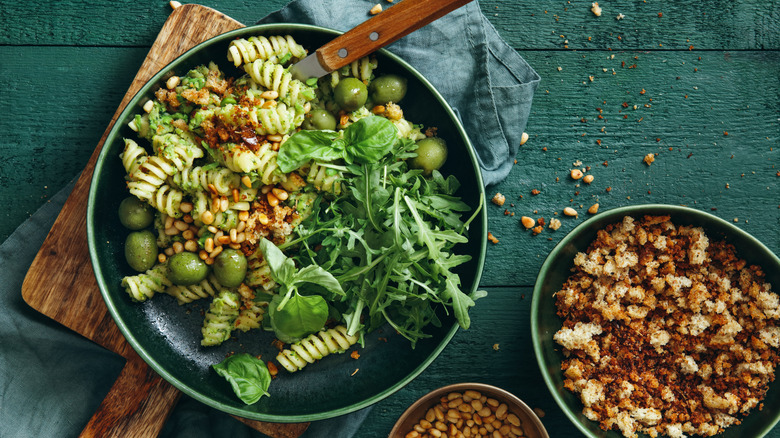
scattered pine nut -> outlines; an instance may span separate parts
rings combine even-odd
[[[529,138],[529,135],[525,132],[523,132],[521,136],[520,144],[521,146],[525,144]]]
[[[573,169],[570,171],[570,175],[572,179],[577,180],[581,179],[583,176],[583,174],[581,170],[577,169]]]
[[[596,203],[589,207],[587,211],[591,214],[595,214],[597,213],[599,208],[599,204],[597,203]]]
[[[532,218],[527,216],[523,216],[522,218],[521,216],[521,222],[523,226],[527,229],[529,229],[533,228],[536,224],[535,220]]]
[[[588,184],[592,183],[594,180],[594,176],[589,174],[584,176],[583,181],[584,182]]]
[[[382,5],[378,3],[372,7],[369,12],[373,15],[376,15],[382,12]]]
[[[169,4],[170,7],[175,10],[176,9],[182,6],[182,5],[180,2],[176,1],[170,1]]]
[[[578,216],[578,213],[574,208],[570,207],[566,207],[563,211],[564,215],[572,217],[574,217]]]

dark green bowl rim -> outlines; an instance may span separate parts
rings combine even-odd
[[[770,263],[780,266],[780,258],[760,241],[748,233],[731,223],[708,212],[684,206],[663,204],[640,204],[609,209],[584,221],[567,234],[553,249],[546,258],[540,270],[534,287],[530,314],[531,336],[536,360],[548,389],[558,405],[570,421],[586,436],[590,438],[599,438],[582,424],[582,420],[572,408],[566,402],[556,387],[548,371],[547,364],[544,360],[542,341],[538,328],[541,295],[543,282],[554,260],[563,249],[582,232],[589,229],[594,222],[605,222],[605,224],[620,220],[623,216],[642,214],[684,213],[696,216],[705,217],[729,230],[731,234],[736,235],[763,250],[771,257]],[[775,415],[762,429],[758,436],[763,436],[771,430],[780,420],[780,415]]]
[[[207,405],[227,413],[255,420],[286,423],[316,421],[347,414],[369,406],[391,395],[410,382],[426,369],[440,355],[460,327],[455,323],[428,357],[414,370],[394,385],[371,397],[343,408],[304,415],[271,415],[239,409],[220,403],[192,389],[187,383],[175,378],[145,350],[118,314],[117,308],[109,293],[109,286],[105,279],[96,254],[97,244],[94,231],[95,202],[98,171],[107,159],[109,145],[116,141],[123,120],[138,107],[139,100],[143,98],[149,88],[160,82],[169,71],[186,62],[192,54],[210,45],[243,36],[261,32],[313,31],[337,36],[343,32],[318,26],[293,23],[274,23],[249,26],[224,33],[202,42],[185,52],[163,68],[146,83],[127,104],[110,131],[96,162],[92,177],[86,214],[87,235],[90,258],[101,293],[111,315],[122,333],[133,348],[146,363],[168,382],[189,396]],[[474,148],[461,122],[445,99],[426,78],[404,60],[385,49],[377,50],[416,77],[432,94],[457,128],[457,135],[464,143],[477,182],[481,207],[479,214],[483,227],[471,237],[481,239],[472,288],[468,293],[473,293],[479,286],[486,255],[487,215],[483,180]]]

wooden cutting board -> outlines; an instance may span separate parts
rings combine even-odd
[[[127,362],[109,393],[82,432],[83,437],[157,436],[180,396],[180,392],[154,372],[132,349],[113,320],[101,296],[89,258],[86,231],[86,208],[90,183],[97,158],[108,134],[123,109],[138,90],[156,73],[179,55],[197,44],[222,33],[243,27],[241,23],[215,10],[195,4],[189,4],[175,8],[165,23],[75,186],[27,273],[22,288],[23,299],[33,308],[108,349],[126,358]],[[291,424],[267,423],[235,417],[264,434],[277,438],[291,438],[300,436],[309,423]]]

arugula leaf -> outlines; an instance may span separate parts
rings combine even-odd
[[[271,382],[271,376],[264,362],[246,353],[241,353],[230,356],[220,363],[212,365],[213,369],[221,376],[225,378],[230,384],[234,392],[245,404],[250,405],[255,403],[264,396],[271,396],[267,391]]]

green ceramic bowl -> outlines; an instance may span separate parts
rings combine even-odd
[[[553,294],[559,290],[569,275],[576,253],[585,250],[595,238],[597,231],[612,223],[620,222],[625,215],[640,218],[645,215],[670,215],[673,222],[678,225],[695,225],[703,228],[711,241],[724,240],[734,245],[739,256],[750,263],[762,266],[769,282],[777,289],[780,285],[780,259],[758,240],[734,225],[715,216],[695,209],[679,206],[651,204],[623,207],[603,212],[585,221],[570,232],[553,250],[542,265],[535,285],[531,311],[531,324],[532,340],[537,360],[546,384],[556,401],[565,414],[586,437],[621,438],[621,433],[614,431],[606,432],[582,414],[582,404],[578,397],[563,387],[564,378],[560,368],[563,357],[561,349],[553,340],[553,335],[562,326],[562,320],[557,317]],[[776,380],[770,387],[764,402],[763,410],[754,409],[744,420],[741,425],[731,427],[718,436],[740,438],[765,436],[780,420],[780,380]]]
[[[335,37],[337,32],[309,25],[276,24],[247,27],[218,36],[193,48],[156,74],[129,103],[109,134],[97,162],[89,195],[87,215],[88,240],[92,264],[101,292],[111,314],[130,344],[147,363],[166,380],[188,395],[219,410],[246,418],[272,422],[302,422],[328,418],[348,413],[370,405],[388,396],[415,378],[437,357],[457,330],[454,318],[442,315],[444,324],[439,328],[430,327],[431,338],[418,342],[415,349],[393,330],[385,329],[368,334],[358,360],[345,355],[332,355],[298,373],[288,374],[282,369],[270,388],[272,395],[251,406],[244,405],[233,393],[228,383],[211,369],[211,365],[219,362],[230,352],[248,352],[268,358],[276,357],[270,334],[260,330],[240,333],[219,347],[204,348],[200,346],[202,311],[209,303],[179,306],[173,297],[161,294],[142,304],[132,303],[120,284],[122,276],[133,274],[123,257],[123,243],[128,232],[119,222],[117,215],[118,203],[128,195],[119,154],[123,151],[123,137],[137,138],[127,124],[171,72],[183,74],[193,67],[213,61],[233,77],[242,74],[226,58],[228,42],[240,36],[289,34],[311,51]],[[428,126],[435,126],[448,143],[450,158],[441,172],[457,176],[462,184],[459,195],[475,209],[484,197],[484,189],[474,150],[454,112],[429,82],[404,61],[383,49],[377,53],[381,73],[398,73],[408,78],[408,93],[402,104],[407,119]],[[470,228],[470,242],[457,248],[460,253],[472,255],[472,260],[460,269],[463,290],[469,294],[477,288],[484,263],[487,229],[486,213],[484,207]]]

